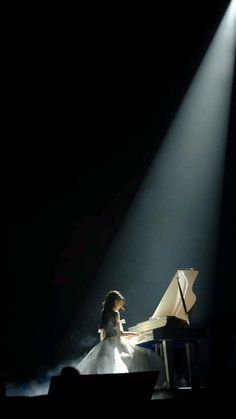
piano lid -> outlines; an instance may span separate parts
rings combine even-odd
[[[169,316],[173,316],[187,321],[188,320],[182,300],[179,285],[181,288],[186,307],[188,313],[194,304],[196,300],[196,296],[193,292],[192,288],[195,280],[198,274],[198,271],[192,268],[190,269],[181,269],[176,272],[171,282],[164,295],[152,316],[151,315],[150,320],[164,317]]]

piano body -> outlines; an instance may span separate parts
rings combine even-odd
[[[189,269],[179,269],[175,274],[159,304],[151,317],[147,320],[128,328],[131,332],[137,332],[139,335],[131,340],[132,343],[142,345],[148,342],[153,342],[161,346],[161,352],[163,356],[165,365],[167,383],[168,387],[173,387],[174,372],[173,369],[173,345],[176,340],[181,340],[185,346],[189,379],[190,386],[192,381],[192,365],[191,349],[201,338],[205,337],[205,329],[192,329],[190,325],[188,313],[196,301],[196,297],[193,291],[193,284],[199,272],[195,269],[191,268]]]

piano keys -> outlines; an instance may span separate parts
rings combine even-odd
[[[167,316],[157,319],[152,319],[139,323],[135,326],[129,327],[130,331],[138,333],[137,337],[132,338],[132,344],[140,344],[157,338],[157,331],[160,332],[164,328],[164,333],[171,329],[189,328],[188,324],[185,320],[172,316]]]

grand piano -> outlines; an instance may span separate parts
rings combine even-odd
[[[193,285],[199,272],[195,269],[192,268],[188,269],[181,269],[177,270],[166,291],[159,304],[150,318],[146,320],[128,328],[131,331],[139,334],[132,339],[132,343],[144,346],[148,343],[154,343],[156,348],[160,348],[161,355],[163,356],[165,365],[167,386],[170,388],[174,387],[174,376],[173,353],[173,349],[176,342],[181,342],[185,348],[187,365],[189,386],[192,386],[193,378],[193,364],[196,363],[196,346],[206,335],[206,331],[201,328],[192,328],[189,319],[189,312],[196,300],[196,296],[193,291]]]

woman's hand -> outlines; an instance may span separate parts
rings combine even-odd
[[[132,338],[137,336],[140,334],[135,332],[130,332],[127,336],[128,339],[132,339]]]

